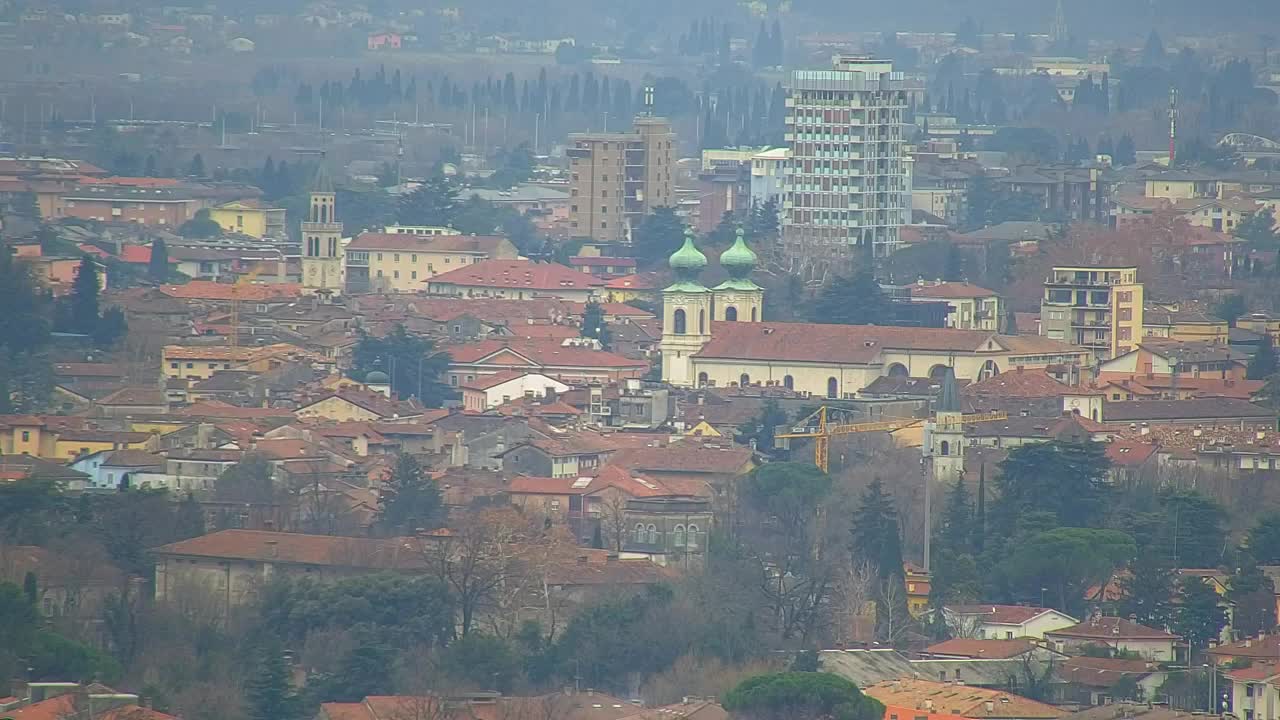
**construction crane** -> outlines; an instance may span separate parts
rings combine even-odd
[[[243,288],[251,284],[261,271],[260,263],[249,272],[239,277],[233,285],[231,292],[230,341],[230,347],[239,348],[239,329],[241,293]]]
[[[833,422],[833,414],[841,414],[849,412],[839,408],[823,406],[793,426],[791,432],[775,434],[775,439],[814,439],[814,464],[825,472],[829,472],[829,445],[833,437],[869,432],[892,432],[922,421],[922,418],[893,418],[886,420],[871,422]],[[964,424],[1007,420],[1007,414],[1003,412],[960,415],[960,421]]]

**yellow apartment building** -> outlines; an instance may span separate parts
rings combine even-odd
[[[1041,310],[1041,335],[1090,349],[1099,360],[1110,359],[1133,349],[1144,335],[1144,288],[1137,279],[1137,267],[1073,266],[1054,266],[1045,281]]]
[[[247,348],[235,348],[227,346],[194,346],[168,345],[162,349],[162,372],[166,378],[178,378],[192,380],[205,380],[220,370],[228,370],[251,358],[253,351]]]
[[[282,208],[270,207],[257,200],[248,199],[229,202],[210,209],[210,218],[219,224],[225,232],[238,233],[257,238],[272,237],[283,237],[286,233],[286,210]]]
[[[347,293],[380,292],[411,293],[426,289],[424,282],[434,276],[489,259],[516,259],[520,253],[508,238],[495,236],[453,235],[422,235],[414,233],[385,232],[381,233],[364,233],[352,240],[346,247]]]

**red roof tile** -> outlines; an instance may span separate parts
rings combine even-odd
[[[246,530],[225,530],[156,548],[152,552],[163,555],[173,555],[349,567],[401,569],[422,567],[425,560],[420,542],[414,538],[371,539]]]
[[[1102,617],[1080,623],[1073,626],[1052,631],[1045,634],[1070,638],[1111,640],[1121,639],[1177,640],[1176,636],[1159,629],[1151,628],[1123,618],[1115,617]]]
[[[1020,398],[1044,398],[1059,397],[1064,394],[1074,392],[1075,388],[1059,381],[1043,370],[1016,368],[975,383],[970,384],[963,388],[962,394],[968,396]]]
[[[237,298],[243,301],[287,300],[299,297],[302,291],[302,285],[295,283],[282,283],[237,285],[200,280],[195,280],[182,285],[162,285],[160,291],[170,297],[180,299],[229,301]]]
[[[496,339],[477,342],[448,348],[449,354],[454,364],[466,364],[481,363],[506,349],[529,360],[532,365],[541,367],[628,368],[643,368],[648,366],[645,362],[624,357],[610,352],[572,345],[566,346],[555,340]]]
[[[959,615],[971,615],[978,616],[978,620],[983,623],[996,624],[1021,625],[1047,612],[1052,612],[1051,608],[1011,605],[977,604],[975,605],[948,605],[945,610],[949,613]]]
[[[953,299],[986,298],[999,295],[995,291],[965,282],[942,282],[937,284],[929,283],[921,283],[909,287],[909,292],[913,297],[928,298]]]
[[[959,657],[987,659],[1006,659],[1022,655],[1037,647],[1030,639],[1015,639],[1011,640],[954,638],[928,647],[925,652],[932,655],[943,655]]]
[[[508,289],[521,289],[551,292],[567,290],[590,290],[601,286],[605,282],[589,274],[572,270],[565,266],[553,263],[536,263],[525,260],[490,259],[435,276],[427,281],[433,285],[444,284],[472,287],[492,287]]]

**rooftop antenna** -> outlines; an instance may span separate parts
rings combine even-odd
[[[1175,148],[1177,117],[1177,107],[1178,91],[1176,87],[1171,87],[1170,91],[1169,112],[1169,137],[1168,160],[1169,167],[1173,167],[1176,153]]]

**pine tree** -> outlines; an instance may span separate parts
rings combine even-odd
[[[196,153],[191,160],[187,174],[188,176],[196,178],[201,178],[205,177],[205,166],[201,154]]]
[[[1113,164],[1120,166],[1129,166],[1136,163],[1136,148],[1133,138],[1128,134],[1124,134],[1116,144],[1113,160]]]
[[[151,245],[151,252],[148,265],[148,274],[151,280],[158,282],[165,282],[169,274],[169,265],[166,242],[161,238],[156,238]]]
[[[291,686],[283,649],[277,640],[269,638],[262,642],[257,653],[254,671],[250,673],[245,686],[245,697],[247,708],[247,717],[251,720],[296,720],[300,713],[298,699]]]
[[[1186,641],[1193,650],[1205,648],[1211,640],[1216,639],[1227,621],[1226,614],[1220,604],[1223,600],[1219,594],[1199,577],[1185,577],[1179,585],[1180,602],[1173,616],[1172,631]]]
[[[969,552],[972,538],[972,508],[969,494],[962,479],[957,479],[948,492],[939,527],[934,540],[935,545],[957,554]]]
[[[81,261],[68,299],[66,325],[71,332],[91,334],[100,319],[99,299],[100,285],[97,263],[86,254]]]
[[[901,539],[898,532],[897,513],[891,496],[884,492],[883,482],[877,477],[868,485],[861,498],[859,506],[855,511],[851,531],[854,554],[876,567],[878,575],[883,578],[896,574],[901,575],[903,571],[901,560]]]
[[[440,490],[436,481],[425,473],[415,458],[407,453],[399,453],[395,466],[386,482],[379,499],[379,509],[376,522],[386,535],[411,534],[420,529],[435,529],[444,521],[446,512]]]
[[[611,332],[605,320],[603,308],[596,301],[591,301],[586,304],[584,311],[581,332],[583,337],[596,339],[600,342],[602,347],[607,350],[611,344]]]
[[[1277,371],[1277,355],[1270,336],[1264,333],[1258,350],[1248,364],[1247,373],[1247,379],[1254,380],[1264,380],[1272,376]]]

